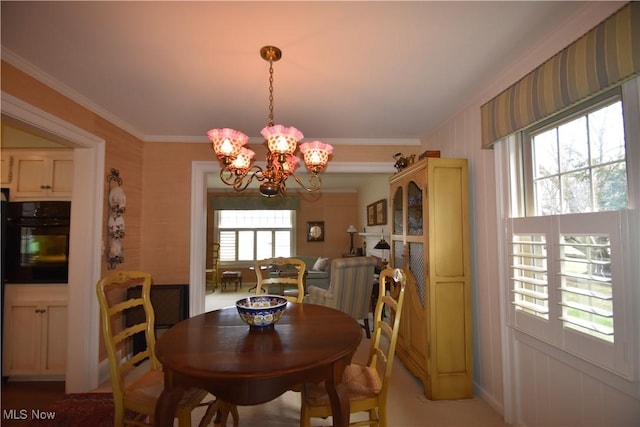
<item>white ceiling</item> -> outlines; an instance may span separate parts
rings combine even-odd
[[[31,73],[146,141],[206,141],[205,132],[212,127],[233,127],[257,139],[268,118],[268,63],[259,57],[259,48],[270,43],[282,49],[284,58],[274,64],[274,122],[298,127],[308,139],[319,139],[336,144],[357,140],[384,144],[415,143],[460,109],[474,94],[480,92],[503,68],[564,22],[574,18],[587,8],[589,2],[517,1],[473,2],[363,2],[243,2],[200,1],[196,2],[61,2],[1,1],[2,58]]]

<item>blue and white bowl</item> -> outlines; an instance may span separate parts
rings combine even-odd
[[[281,296],[273,295],[258,295],[247,297],[236,301],[236,306],[239,316],[252,328],[262,328],[272,326],[280,319],[287,305],[287,299]]]

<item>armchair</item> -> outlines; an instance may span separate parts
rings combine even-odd
[[[304,298],[304,302],[332,307],[344,312],[358,320],[363,319],[364,327],[367,337],[370,338],[369,315],[376,260],[372,257],[354,257],[350,258],[337,258],[332,261],[330,271],[330,281],[328,290],[313,286],[308,286],[307,291],[308,295]]]

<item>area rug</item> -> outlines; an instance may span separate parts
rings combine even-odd
[[[114,407],[112,393],[79,393],[77,394],[68,394],[62,399],[53,403],[44,409],[34,410],[30,417],[30,421],[29,426],[40,427],[112,427]]]
[[[112,427],[114,407],[112,393],[90,393],[68,394],[61,399],[42,409],[35,410],[29,417],[29,427]],[[288,392],[278,398],[266,404],[253,406],[238,407],[241,425],[253,425],[263,427],[299,427],[299,412],[300,408],[299,393]],[[204,414],[204,408],[196,408],[192,414],[192,425],[197,425]],[[232,421],[228,421],[227,426],[232,425]],[[327,425],[326,421],[319,425]],[[214,398],[210,394],[207,398]],[[213,422],[210,426],[214,426]]]

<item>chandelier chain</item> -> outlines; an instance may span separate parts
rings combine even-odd
[[[269,61],[270,66],[269,69],[269,117],[268,126],[272,126],[274,125],[273,102],[274,97],[273,96],[273,61],[271,58]]]

